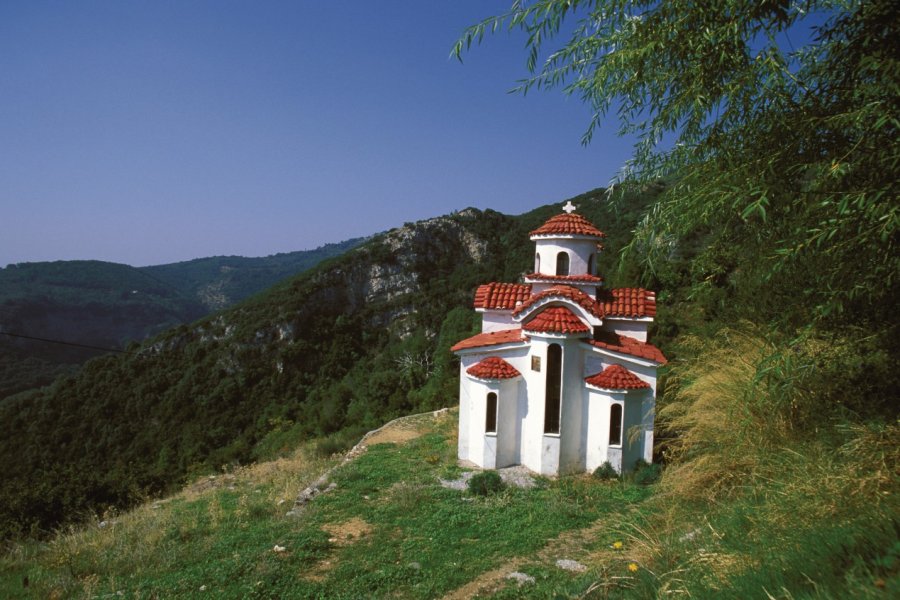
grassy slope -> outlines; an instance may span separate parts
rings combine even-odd
[[[403,444],[379,443],[331,475],[338,489],[317,497],[299,518],[283,516],[299,489],[331,461],[313,460],[301,449],[292,458],[244,469],[196,485],[160,503],[140,507],[101,529],[96,523],[83,530],[62,535],[47,544],[19,546],[5,558],[0,594],[6,597],[99,596],[121,592],[127,597],[190,597],[204,590],[217,597],[240,598],[330,597],[355,598],[389,594],[409,598],[434,598],[455,590],[483,572],[517,557],[526,562],[551,539],[566,531],[586,527],[600,518],[609,523],[639,504],[648,491],[630,484],[602,483],[587,477],[541,480],[534,490],[511,489],[485,499],[441,487],[437,478],[456,476],[460,471],[455,462],[454,412],[429,426],[423,436]],[[544,590],[569,580],[570,576],[535,570]],[[610,529],[578,552],[613,544],[615,534]],[[273,551],[277,544],[287,549],[283,553]],[[30,583],[26,591],[21,584],[26,576]],[[586,574],[574,578],[586,584]]]
[[[290,457],[203,479],[176,495],[119,516],[110,516],[105,527],[96,522],[47,542],[15,544],[0,561],[0,595],[8,598],[103,597],[190,598],[204,592],[219,598],[354,598],[390,595],[399,598],[436,598],[455,591],[460,598],[476,593],[502,598],[537,597],[649,598],[673,594],[697,598],[883,598],[898,593],[897,544],[887,523],[871,508],[860,513],[854,491],[831,474],[816,469],[798,478],[808,484],[823,475],[828,497],[799,484],[797,476],[814,466],[805,459],[784,473],[784,479],[760,482],[752,496],[701,506],[672,495],[673,480],[649,487],[601,481],[586,476],[541,479],[534,490],[507,489],[489,498],[441,488],[437,478],[455,476],[455,414],[416,419],[423,435],[401,443],[376,443],[354,461],[339,465],[337,460],[316,458],[308,444]],[[326,468],[337,466],[330,479],[339,486],[331,492],[318,496],[298,518],[284,516],[299,491]],[[557,568],[556,559],[575,559],[589,568],[577,574]],[[515,570],[536,578],[522,587],[504,577]],[[830,520],[817,513],[824,509],[832,512]]]

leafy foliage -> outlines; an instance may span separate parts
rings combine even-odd
[[[593,471],[593,477],[603,480],[619,479],[619,474],[608,460],[606,461]]]
[[[673,185],[647,215],[630,246],[652,274],[667,270],[665,263],[698,231],[708,232],[709,250],[698,258],[707,265],[693,280],[699,294],[727,277],[750,294],[762,296],[770,289],[802,289],[801,301],[772,303],[761,314],[796,327],[813,319],[856,323],[890,318],[885,309],[897,295],[899,206],[897,177],[900,124],[900,63],[895,40],[900,18],[891,1],[752,2],[743,0],[715,0],[708,2],[654,2],[599,0],[542,0],[530,3],[515,1],[508,12],[470,27],[453,48],[457,57],[487,33],[506,27],[527,32],[528,67],[531,74],[518,89],[562,87],[566,93],[579,95],[595,112],[584,141],[612,110],[624,131],[639,136],[635,154],[623,176],[624,181],[671,178]],[[542,64],[537,59],[570,18],[577,21],[570,39],[549,53]],[[786,40],[805,41],[795,50]]]
[[[504,484],[499,474],[495,471],[491,470],[487,470],[475,474],[468,480],[467,485],[469,492],[474,495],[487,496],[503,490]]]

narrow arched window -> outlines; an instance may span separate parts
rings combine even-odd
[[[562,350],[559,344],[552,344],[548,347],[546,376],[545,399],[544,433],[560,434],[560,415],[562,372]]]
[[[622,445],[623,414],[622,405],[617,403],[613,403],[610,408],[609,444],[610,445]]]
[[[535,273],[540,273],[540,262],[541,264],[540,254],[536,252],[535,257]]]
[[[486,433],[496,433],[497,429],[497,394],[493,392],[487,394],[486,407],[486,422],[485,429]]]
[[[561,252],[557,255],[556,274],[558,276],[569,276],[569,256],[567,252]]]
[[[595,275],[594,268],[595,270],[595,264],[594,266],[595,258],[595,254],[591,254],[589,258],[587,272],[587,274],[591,275]]]

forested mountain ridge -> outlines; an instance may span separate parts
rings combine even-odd
[[[5,536],[38,531],[107,507],[129,505],[147,495],[170,489],[190,473],[275,455],[302,439],[324,436],[333,449],[389,417],[454,402],[457,372],[447,348],[478,327],[470,309],[474,287],[490,279],[516,281],[532,261],[528,232],[560,209],[556,203],[517,217],[472,209],[394,229],[238,305],[189,326],[183,325],[123,354],[92,359],[79,374],[56,382],[52,387],[16,395],[0,403],[0,416],[10,433],[0,441],[0,462],[6,474],[0,492]],[[581,212],[609,233],[608,247],[622,247],[643,210],[659,190],[655,189],[612,207],[601,189],[573,199]],[[609,272],[616,255],[607,252],[598,265]]]
[[[336,256],[364,242],[365,238],[354,238],[340,242],[326,244],[314,249],[277,254],[263,257],[215,256],[174,263],[140,267],[139,270],[175,288],[204,305],[209,311],[220,310],[236,303],[275,284],[280,280],[311,268],[323,260]]]
[[[0,334],[0,373],[0,397],[49,383],[58,375],[74,372],[80,364],[107,351],[123,349],[130,341],[143,341],[181,323],[189,323],[213,311],[229,306],[269,287],[281,279],[305,270],[362,242],[360,238],[307,250],[256,258],[233,257],[213,257],[178,263],[137,268],[128,265],[98,261],[62,261],[12,264],[0,270]]]

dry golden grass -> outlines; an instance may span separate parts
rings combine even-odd
[[[817,400],[806,391],[797,372],[816,373],[802,360],[819,357],[824,350],[815,339],[798,348],[780,349],[749,327],[743,331],[728,330],[712,341],[690,340],[694,357],[672,369],[676,392],[660,403],[659,423],[679,436],[665,448],[668,462],[655,497],[649,501],[646,519],[629,520],[622,528],[623,554],[650,575],[650,588],[655,596],[690,595],[692,589],[725,590],[736,581],[755,581],[753,574],[772,567],[769,562],[814,555],[799,549],[825,540],[837,549],[849,542],[839,536],[866,535],[867,528],[891,523],[900,512],[900,424],[847,424],[822,437],[802,428],[803,419],[815,409]],[[600,565],[619,559],[615,552],[603,550],[596,559]]]
[[[665,450],[670,465],[662,486],[664,492],[680,497],[711,500],[745,483],[747,476],[759,470],[761,457],[768,451],[790,438],[791,423],[769,398],[769,388],[759,375],[762,364],[776,350],[760,336],[728,329],[713,341],[686,340],[687,346],[693,346],[695,358],[673,369],[672,378],[677,393],[662,402],[658,414],[659,423],[678,435]]]

